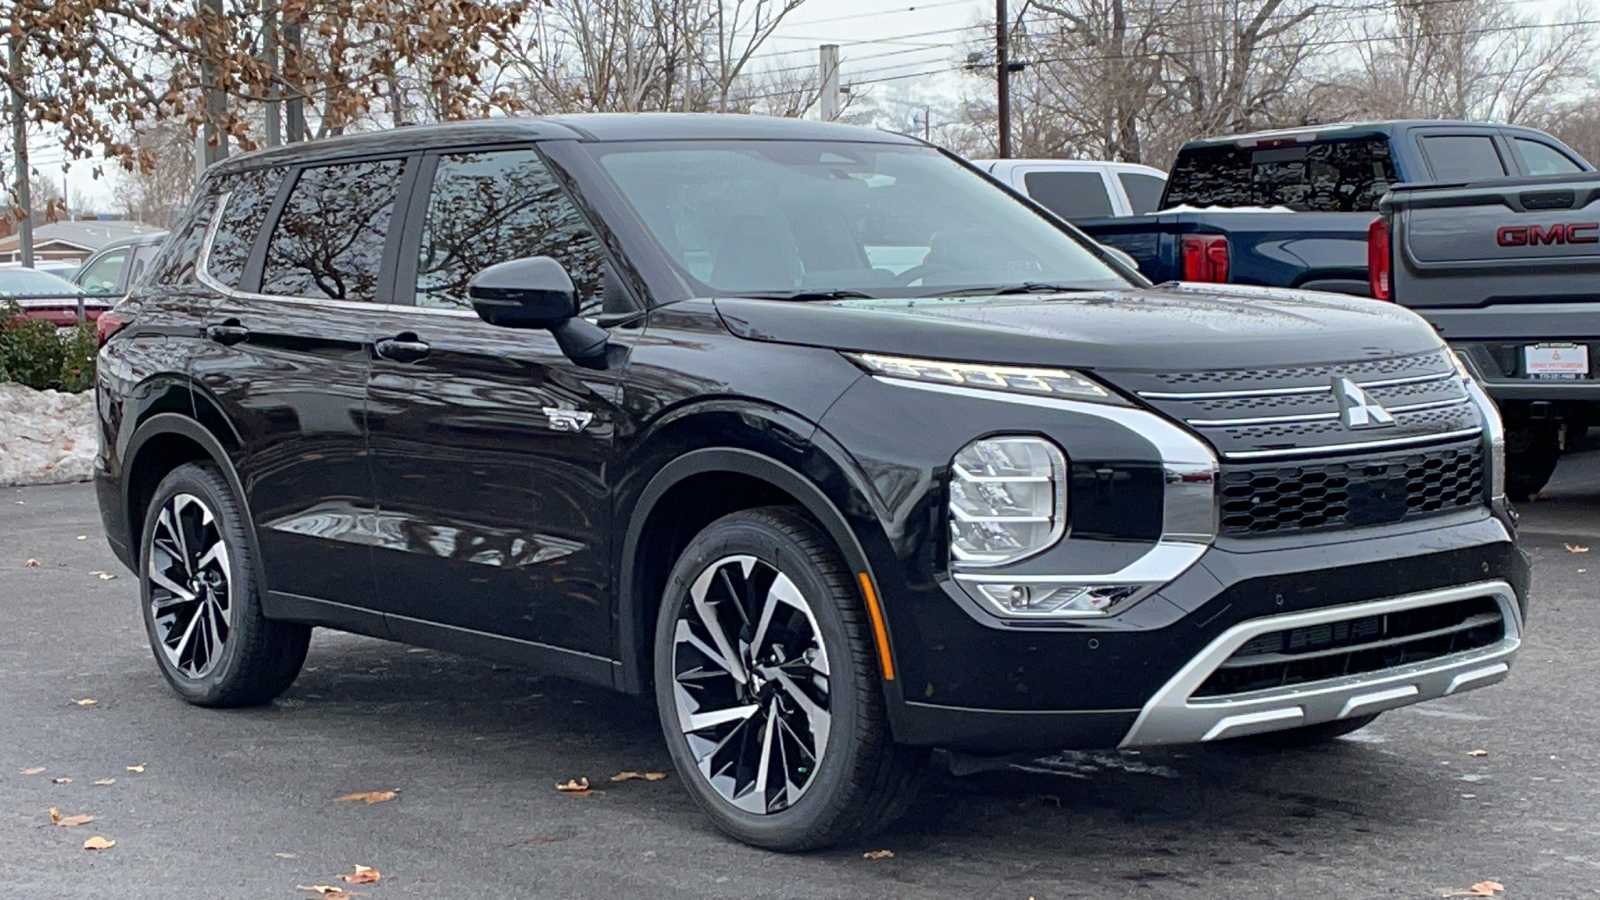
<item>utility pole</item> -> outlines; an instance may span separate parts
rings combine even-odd
[[[283,33],[288,49],[284,68],[287,75],[291,76],[289,82],[292,92],[286,111],[287,141],[293,143],[303,141],[306,134],[303,87],[301,81],[301,64],[303,49],[300,24],[297,18],[284,23]],[[289,59],[293,59],[293,66],[286,65]]]
[[[204,164],[208,167],[228,156],[228,136],[221,126],[226,117],[226,99],[220,87],[220,76],[213,56],[219,49],[208,40],[202,43],[201,72],[205,111],[203,133],[205,138]],[[209,12],[214,18],[214,22],[220,25],[224,18],[221,0],[197,0],[198,11],[203,15]]]
[[[15,171],[15,196],[22,213],[18,223],[19,246],[22,266],[30,268],[34,266],[33,247],[33,224],[31,208],[30,173],[26,128],[26,112],[22,87],[24,68],[22,36],[13,30],[9,39],[7,67],[11,83],[10,102],[11,122],[13,130]]]
[[[820,101],[821,117],[823,121],[834,121],[838,118],[839,79],[838,44],[822,44],[819,49],[820,72],[821,76]]]
[[[998,157],[1004,159],[1011,158],[1011,105],[1009,75],[1010,69],[1008,38],[1009,26],[1006,0],[996,0],[996,57],[998,92],[997,96],[998,130]]]
[[[267,72],[271,83],[268,88],[265,112],[265,145],[269,147],[279,146],[282,138],[282,132],[280,116],[281,92],[277,82],[279,53],[278,12],[277,0],[266,0],[263,4],[263,47]]]

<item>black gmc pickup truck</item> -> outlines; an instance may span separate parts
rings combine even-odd
[[[1369,233],[1372,287],[1376,296],[1394,301],[1423,315],[1450,344],[1499,407],[1507,430],[1507,490],[1512,500],[1524,500],[1542,488],[1552,474],[1566,439],[1600,420],[1600,367],[1593,351],[1600,338],[1600,175],[1585,174],[1461,184],[1397,186],[1381,203],[1382,218]]]
[[[139,577],[141,616],[160,672],[183,699],[209,708],[268,703],[297,678],[313,625],[506,659],[653,698],[680,781],[722,829],[751,844],[793,851],[858,838],[903,810],[934,747],[989,754],[1252,739],[1315,742],[1359,728],[1386,709],[1484,687],[1508,676],[1525,623],[1528,573],[1501,490],[1499,417],[1432,329],[1408,310],[1368,299],[1263,288],[1149,284],[1081,233],[933,146],[883,132],[796,120],[664,115],[485,120],[305,142],[216,165],[140,288],[100,321],[98,496],[110,546]]]

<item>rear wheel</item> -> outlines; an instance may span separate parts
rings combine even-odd
[[[309,644],[310,626],[266,620],[261,612],[257,572],[243,511],[220,471],[211,463],[189,463],[176,468],[159,484],[146,515],[141,542],[140,577],[143,618],[155,658],[171,687],[188,702],[207,707],[233,707],[257,705],[270,701],[293,682],[303,664]]]
[[[775,850],[809,850],[872,834],[897,816],[913,795],[928,753],[895,745],[889,733],[874,647],[858,592],[835,548],[816,526],[792,508],[776,507],[737,512],[712,523],[688,545],[670,576],[654,638],[656,699],[675,768],[694,797],[721,830],[746,843]]]
[[[1547,484],[1557,465],[1561,451],[1560,428],[1553,424],[1526,424],[1506,430],[1506,494],[1513,502],[1526,502]]]
[[[1280,731],[1268,732],[1235,739],[1240,742],[1262,747],[1289,749],[1312,746],[1325,743],[1368,726],[1377,718],[1378,714],[1369,715],[1303,726]]]

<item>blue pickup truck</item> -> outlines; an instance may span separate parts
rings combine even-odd
[[[1144,274],[1157,283],[1176,280],[1303,288],[1367,296],[1375,293],[1369,277],[1369,230],[1374,224],[1379,200],[1396,184],[1473,182],[1505,177],[1575,174],[1594,170],[1581,156],[1543,132],[1523,127],[1447,121],[1392,121],[1319,126],[1194,141],[1183,146],[1176,157],[1157,213],[1119,218],[1073,219],[1075,225],[1095,238],[1132,256]]]

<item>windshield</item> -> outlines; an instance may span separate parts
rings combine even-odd
[[[825,295],[831,293],[894,297],[1033,285],[1065,290],[1124,289],[1128,282],[1079,241],[1002,190],[933,149],[914,145],[797,141],[720,141],[589,145],[662,250],[700,292],[715,295]]]
[[[0,297],[76,295],[79,291],[78,287],[70,282],[51,274],[23,267],[0,269]]]

